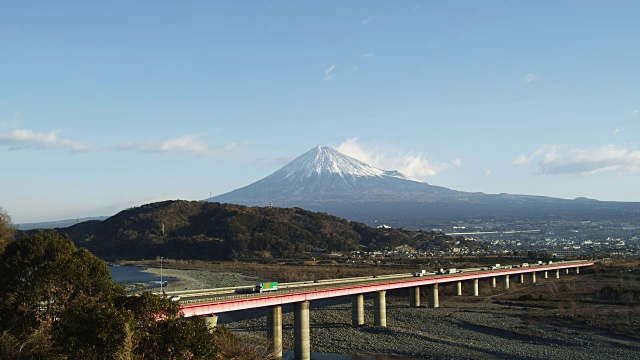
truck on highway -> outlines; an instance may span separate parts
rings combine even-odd
[[[254,292],[259,293],[274,291],[278,291],[278,282],[260,282],[255,285]]]
[[[425,275],[426,274],[426,270],[420,270],[414,273],[414,277],[421,277]]]
[[[443,274],[455,274],[461,272],[463,272],[451,267],[450,269],[439,269],[437,273],[438,274],[442,275]]]

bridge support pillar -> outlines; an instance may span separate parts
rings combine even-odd
[[[535,271],[530,273],[530,281],[532,284],[536,283],[536,273]]]
[[[510,286],[510,281],[509,275],[504,275],[503,280],[503,288],[504,290],[508,290]]]
[[[556,279],[560,278],[560,271],[561,270],[557,269],[555,271],[555,277]]]
[[[454,294],[456,294],[458,296],[462,296],[462,281],[458,281],[453,284]]]
[[[436,283],[437,284],[432,284],[428,285],[428,304],[429,308],[438,308],[439,306],[439,299],[438,284]]]
[[[544,271],[544,278],[547,279],[548,279],[548,271]]]
[[[471,296],[475,296],[475,297],[479,296],[479,281],[478,279],[469,280],[471,281]]]
[[[282,306],[278,305],[276,306],[272,306],[267,309],[267,336],[271,344],[271,348],[275,358],[280,360],[282,357]]]
[[[213,332],[216,326],[217,326],[218,316],[214,314],[211,314],[207,316],[204,316],[204,324],[207,330],[211,332]]]
[[[307,301],[294,303],[294,358],[297,360],[310,360],[310,333],[309,302]]]
[[[364,294],[358,294],[353,296],[352,301],[352,326],[356,327],[364,325]]]
[[[566,268],[565,270],[567,276],[568,274],[569,276],[570,272],[569,268]]]
[[[494,276],[491,280],[491,282],[492,288],[496,288],[497,286],[497,278],[495,277]]]
[[[580,272],[579,267],[576,267],[575,270],[575,274],[579,274]]]
[[[374,301],[374,326],[386,327],[386,291],[380,291],[375,294]]]
[[[410,288],[410,305],[413,309],[414,308],[420,307],[421,303],[420,302],[420,287],[418,286],[419,287],[414,287]]]
[[[519,282],[520,284],[524,284],[525,282],[525,278],[524,274],[519,274]]]

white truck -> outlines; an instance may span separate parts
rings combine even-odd
[[[438,274],[442,275],[443,274],[455,274],[463,271],[458,270],[455,268],[450,268],[448,269],[439,269],[437,273]]]
[[[414,277],[421,277],[425,275],[426,274],[426,270],[420,270],[414,273]]]

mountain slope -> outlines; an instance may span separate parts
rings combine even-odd
[[[93,253],[103,258],[149,259],[158,256],[186,259],[231,259],[249,257],[274,258],[287,257],[298,257],[312,251],[344,251],[393,247],[406,244],[416,248],[439,246],[445,248],[453,246],[454,241],[466,241],[433,232],[415,232],[396,229],[378,229],[325,214],[316,213],[297,208],[293,209],[248,207],[237,205],[192,201],[166,201],[145,205],[123,211],[103,221],[90,221],[57,230],[63,234],[68,234],[78,246],[85,247]],[[476,246],[472,241],[468,246]]]
[[[387,171],[373,167],[327,147],[316,147],[295,159],[284,167],[263,179],[242,188],[208,199],[210,201],[256,206],[300,207],[309,210],[326,212],[355,221],[371,224],[383,222],[393,226],[405,226],[427,228],[446,222],[473,219],[531,219],[560,218],[576,220],[584,220],[596,218],[616,218],[640,219],[640,203],[604,202],[582,198],[571,200],[539,196],[475,193],[458,191],[412,180],[397,171]]]
[[[443,195],[453,196],[456,191],[412,180],[397,171],[385,171],[371,166],[328,147],[317,147],[300,156],[279,170],[265,178],[245,187],[208,199],[210,201],[256,206],[264,206],[270,203],[281,207],[306,206],[313,204],[352,202],[393,201],[414,199],[417,195],[421,201],[432,201]]]

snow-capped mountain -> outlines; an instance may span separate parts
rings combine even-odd
[[[424,225],[465,219],[498,218],[520,218],[569,216],[576,217],[597,213],[601,216],[627,216],[633,209],[635,216],[640,213],[640,203],[619,203],[580,199],[570,200],[538,196],[462,192],[410,179],[399,172],[379,169],[341,153],[329,147],[319,146],[300,156],[269,176],[245,187],[206,200],[253,206],[300,207],[310,210],[326,212],[349,219],[372,224],[376,221],[399,225]]]
[[[437,187],[410,179],[398,171],[385,171],[343,154],[329,147],[319,146],[298,157],[279,170],[265,178],[247,186],[207,200],[256,206],[265,206],[271,203],[279,207],[289,207],[293,206],[304,207],[310,204],[346,202],[396,201],[401,198],[415,197],[416,190],[426,195],[441,192],[454,192],[448,189]]]

